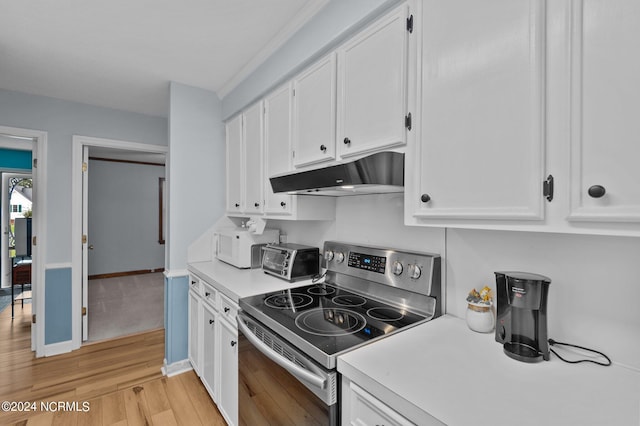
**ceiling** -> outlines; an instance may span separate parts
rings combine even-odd
[[[0,0],[0,88],[157,116],[167,116],[169,101],[169,82],[173,81],[213,91],[222,98],[326,4],[328,0],[112,0],[105,1],[85,0]]]

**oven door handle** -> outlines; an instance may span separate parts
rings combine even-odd
[[[321,389],[325,388],[327,380],[326,379],[311,372],[284,358],[272,349],[267,346],[259,339],[255,336],[238,315],[237,318],[237,323],[240,330],[251,343],[262,353],[270,359],[298,378],[306,381]]]

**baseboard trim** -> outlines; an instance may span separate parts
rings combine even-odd
[[[78,348],[74,347],[74,346],[72,341],[66,341],[57,343],[49,344],[45,344],[44,349],[42,355],[46,357],[58,355],[70,352]]]
[[[161,369],[164,376],[170,377],[181,374],[188,371],[193,370],[193,367],[188,359],[182,360],[168,365],[165,358],[163,367]]]
[[[151,273],[164,272],[166,268],[158,268],[154,269],[150,269],[130,271],[119,272],[103,274],[88,275],[88,280],[99,279],[112,278],[128,276],[147,274]]]

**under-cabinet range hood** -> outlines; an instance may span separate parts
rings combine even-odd
[[[404,192],[404,154],[396,152],[379,152],[350,162],[342,163],[311,170],[296,172],[292,172],[274,176],[269,179],[274,193],[280,193],[284,192],[307,195],[340,196],[400,192]]]

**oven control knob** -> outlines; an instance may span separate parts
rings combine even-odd
[[[324,252],[324,257],[327,261],[331,261],[334,257],[334,252],[332,250],[328,250]]]
[[[410,263],[408,272],[411,279],[416,279],[420,277],[421,275],[421,270],[420,266],[413,264],[411,264]]]
[[[337,252],[335,256],[336,258],[336,262],[338,263],[342,263],[344,261],[345,257],[344,253],[340,252]]]
[[[394,261],[393,265],[392,263],[392,270],[393,274],[397,276],[402,274],[403,270],[403,266],[401,262],[397,261]]]

